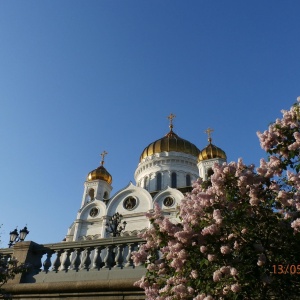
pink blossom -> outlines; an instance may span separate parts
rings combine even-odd
[[[211,225],[206,227],[202,230],[202,234],[205,236],[206,235],[213,235],[217,233],[218,232],[218,228],[217,225],[213,224]]]
[[[218,270],[214,272],[213,275],[213,281],[216,282],[220,281],[222,277],[222,272],[219,270]]]
[[[228,235],[228,240],[230,240],[234,238],[235,238],[235,234],[232,233]]]
[[[203,253],[207,252],[207,247],[205,246],[200,246],[200,252]]]
[[[221,219],[222,218],[221,213],[221,212],[219,209],[215,209],[213,212],[213,217],[216,221],[216,219]]]
[[[230,247],[225,245],[226,246],[221,246],[220,249],[221,253],[225,255],[230,253],[231,251]]]
[[[295,233],[296,232],[300,232],[300,218],[297,219],[291,223],[291,227],[294,228]]]
[[[240,248],[240,244],[236,241],[234,243],[234,247],[232,247],[236,250],[238,250]]]
[[[238,273],[238,271],[234,268],[230,268],[230,273],[232,276],[236,276]]]
[[[192,299],[195,300],[204,300],[206,296],[205,294],[202,294],[198,295],[194,298]]]
[[[232,292],[236,293],[240,291],[241,290],[241,286],[240,285],[236,283],[236,284],[231,285],[231,288]]]
[[[133,252],[132,254],[133,260],[135,265],[139,265],[140,264],[146,260],[148,254],[142,249],[140,249],[139,252]]]
[[[230,286],[226,285],[223,289],[223,291],[222,291],[224,295],[227,295],[230,290]]]
[[[174,286],[172,289],[173,292],[181,298],[182,298],[186,297],[187,293],[187,287],[185,285],[181,284]]]
[[[185,250],[183,249],[178,253],[178,257],[183,260],[185,260],[187,258],[187,254]]]
[[[198,278],[198,272],[196,270],[192,270],[191,275],[190,276],[195,279]]]
[[[254,206],[258,206],[260,202],[260,200],[258,199],[250,199],[249,204],[250,202],[250,205]]]
[[[184,261],[180,259],[174,258],[170,264],[171,267],[177,270],[179,270],[183,267],[184,263]]]
[[[230,274],[230,267],[228,266],[222,266],[220,269],[221,272],[226,275]]]
[[[210,261],[211,262],[216,260],[216,256],[212,254],[208,254],[208,258],[207,256],[208,261]]]

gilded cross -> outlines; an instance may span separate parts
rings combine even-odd
[[[173,127],[173,120],[176,116],[175,115],[171,113],[167,118],[169,119],[170,123],[169,128],[172,129]]]
[[[214,130],[215,129],[207,128],[209,129],[205,130],[205,132],[208,136],[208,141],[211,143],[212,138],[211,140],[211,134]]]
[[[102,158],[101,165],[104,165],[104,159],[105,157],[108,153],[104,150],[100,155]]]

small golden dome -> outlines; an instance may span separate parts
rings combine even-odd
[[[155,153],[167,152],[171,152],[171,151],[184,153],[192,155],[196,157],[198,157],[200,151],[199,150],[196,146],[188,141],[181,138],[176,134],[173,132],[172,128],[171,128],[169,133],[167,134],[162,138],[148,145],[143,151],[140,157],[140,163],[145,157],[153,155]]]
[[[218,158],[225,159],[227,158],[225,152],[221,149],[211,143],[211,139],[209,139],[209,145],[204,148],[200,153],[198,157],[198,161],[202,161],[210,159]]]
[[[104,167],[104,158],[106,154],[109,154],[105,151],[104,150],[101,154],[102,158],[101,165],[96,169],[90,172],[87,177],[87,181],[97,180],[101,180],[105,181],[109,184],[113,183],[112,182],[112,177],[109,173]]]
[[[96,169],[90,172],[87,177],[87,181],[97,180],[101,180],[105,181],[109,184],[113,183],[112,182],[112,177],[105,168],[101,165]]]

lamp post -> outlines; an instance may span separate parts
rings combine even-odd
[[[113,237],[120,236],[120,234],[125,228],[127,224],[125,220],[122,224],[124,226],[120,225],[123,218],[123,217],[121,214],[117,213],[112,216],[111,216],[106,224],[106,232],[111,234]]]
[[[14,230],[10,232],[10,236],[9,245],[8,243],[9,248],[13,246],[16,243],[20,241],[21,242],[23,242],[28,234],[30,232],[27,229],[26,225],[25,227],[18,232],[17,228]]]

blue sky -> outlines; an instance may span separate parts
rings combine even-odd
[[[113,177],[114,193],[132,181],[142,149],[168,132],[168,114],[175,113],[174,130],[179,136],[196,144],[200,149],[206,147],[207,139],[203,131],[209,127],[214,128],[213,143],[225,150],[230,161],[243,157],[245,162],[258,164],[261,157],[266,156],[259,146],[256,130],[264,131],[270,122],[279,117],[281,108],[288,109],[300,94],[300,1],[193,1],[162,0],[68,1],[0,1],[0,157],[1,161],[0,174],[1,201],[0,216],[2,247],[6,246],[9,232],[18,225],[20,230],[27,223],[30,231],[28,239],[40,243],[57,242],[63,239],[80,206],[86,174],[98,166],[101,159],[99,154],[105,149],[108,153],[105,165]]]

